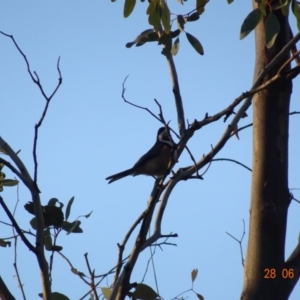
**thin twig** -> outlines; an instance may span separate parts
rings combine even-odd
[[[28,249],[34,253],[36,253],[36,249],[29,241],[23,233],[16,221],[3,200],[3,199],[0,195],[0,204],[4,210],[14,227],[24,243],[28,248]]]
[[[216,158],[211,161],[228,161],[233,162],[239,165],[240,165],[251,172],[252,172],[252,169],[243,164],[236,160],[227,158]]]

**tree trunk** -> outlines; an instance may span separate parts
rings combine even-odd
[[[292,88],[292,82],[283,80],[270,86],[256,95],[253,100],[253,164],[251,198],[250,217],[249,237],[244,275],[244,285],[241,300],[283,300],[288,298],[285,286],[287,279],[283,279],[285,264],[284,257],[287,214],[289,204],[288,175],[288,141],[289,105]],[[264,68],[285,45],[290,39],[288,20],[279,9],[273,12],[278,18],[280,25],[280,32],[272,49],[266,49],[265,20],[256,27],[255,34],[256,49],[255,76]],[[273,70],[264,80],[268,80],[277,73],[279,67]],[[253,7],[257,7],[255,1]],[[272,6],[277,1],[273,1]]]

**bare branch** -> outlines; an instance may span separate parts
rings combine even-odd
[[[230,234],[231,233],[226,232],[226,234],[227,234],[231,237],[236,241],[239,243],[240,249],[241,254],[242,264],[244,267],[244,262],[245,262],[243,254],[242,243],[243,239],[245,235],[245,222],[243,218],[242,222],[243,220],[243,231],[241,239],[239,240]]]
[[[218,158],[211,160],[214,161],[228,161],[233,162],[239,165],[240,165],[251,172],[252,172],[252,169],[243,164],[238,161],[233,159],[223,158]]]
[[[176,69],[174,62],[173,57],[170,53],[168,56],[167,54],[167,60],[169,67],[171,76],[172,84],[172,88],[175,100],[175,104],[177,112],[177,119],[180,136],[182,137],[184,133],[186,128],[185,123],[184,111],[183,106],[180,90],[177,72]]]
[[[0,195],[0,204],[4,210],[14,227],[24,243],[28,248],[28,249],[34,253],[36,253],[36,249],[29,241],[24,234],[15,220],[13,216],[8,208],[5,203],[2,197]]]

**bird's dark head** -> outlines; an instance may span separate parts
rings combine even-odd
[[[157,141],[168,144],[169,145],[172,147],[173,146],[173,142],[170,138],[169,133],[165,127],[160,127],[162,128],[159,128],[157,135]]]

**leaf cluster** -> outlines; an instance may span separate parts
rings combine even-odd
[[[196,0],[196,8],[191,12],[185,15],[177,15],[177,23],[178,29],[172,31],[171,27],[174,20],[171,20],[171,14],[166,1],[162,0],[151,0],[145,13],[148,15],[148,22],[152,27],[151,29],[147,29],[140,33],[133,41],[126,44],[127,49],[134,45],[141,46],[148,42],[152,42],[156,41],[159,45],[163,45],[162,55],[168,56],[169,54],[176,55],[179,50],[179,35],[184,32],[185,32],[187,39],[192,46],[199,54],[203,55],[204,53],[203,47],[198,39],[191,34],[185,31],[185,23],[190,22],[197,21],[204,10],[205,5],[208,3],[208,0]],[[124,17],[128,17],[130,15],[134,8],[136,1],[126,0],[124,7]],[[176,40],[172,44],[172,39],[176,38]],[[182,4],[184,2],[178,1]]]
[[[71,209],[74,200],[73,196],[69,201],[65,210],[65,214],[63,211],[64,204],[55,198],[51,198],[48,202],[48,204],[42,207],[44,222],[44,238],[45,246],[46,250],[53,251],[60,251],[63,249],[61,246],[53,245],[50,230],[52,228],[56,230],[55,237],[62,229],[68,233],[66,234],[75,233],[82,233],[83,231],[81,227],[80,227],[82,221],[76,220],[72,222],[67,221],[70,215]],[[35,215],[34,206],[33,202],[29,202],[23,206],[30,214]],[[37,230],[37,221],[36,217],[33,217],[30,222],[31,226],[34,230]],[[86,218],[90,217],[91,213],[83,216]],[[59,206],[55,205],[58,204]]]
[[[273,4],[272,5],[272,1],[266,0],[257,0],[258,7],[249,13],[243,22],[240,32],[240,40],[247,36],[250,32],[254,30],[259,23],[266,17],[265,23],[264,25],[265,29],[266,43],[266,47],[269,49],[274,45],[276,38],[279,33],[280,29],[280,24],[278,18],[274,12],[280,10],[284,16],[288,16],[290,7],[297,21],[297,26],[300,31],[300,10],[298,2],[295,0],[280,0],[279,3]]]

